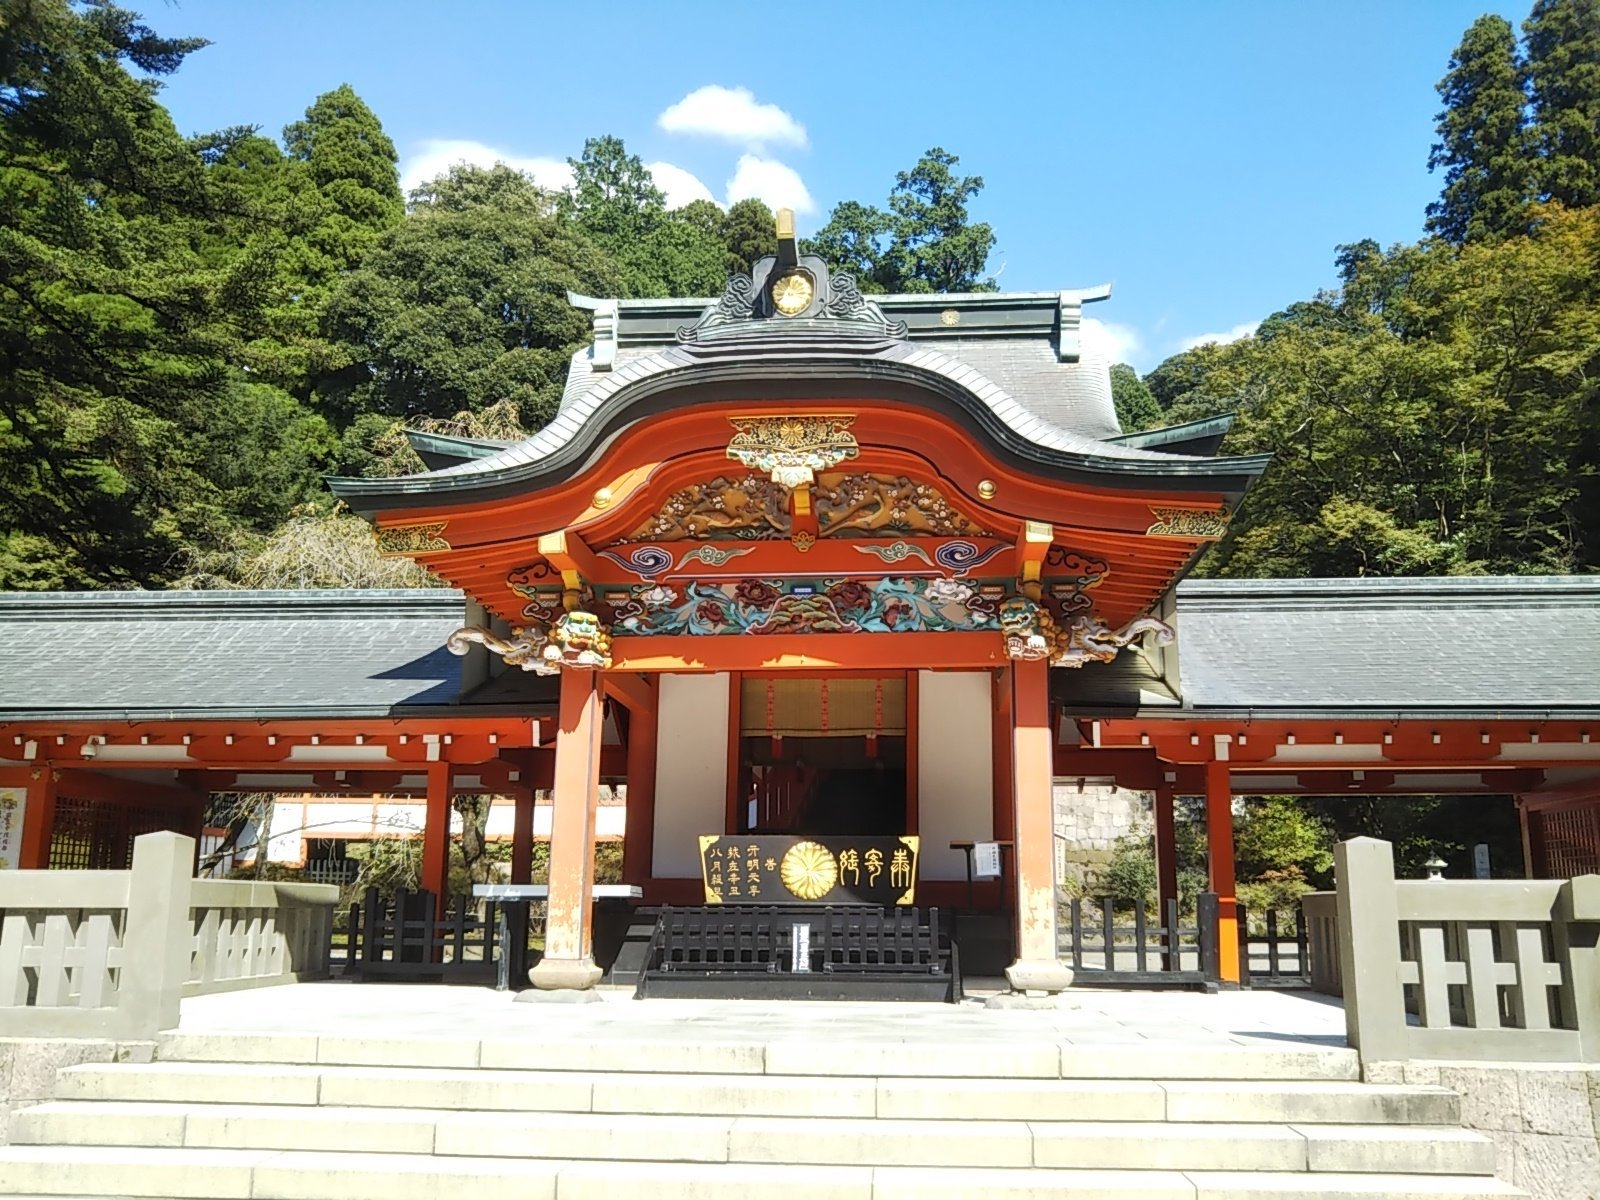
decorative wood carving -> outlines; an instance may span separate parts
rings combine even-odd
[[[1233,513],[1226,506],[1215,510],[1199,510],[1151,506],[1151,512],[1158,519],[1146,530],[1147,536],[1183,538],[1197,540],[1216,540],[1224,536]]]
[[[772,482],[791,489],[814,482],[816,472],[830,469],[859,455],[858,443],[849,429],[855,418],[849,415],[797,415],[793,416],[729,418],[736,431],[727,448],[727,455],[752,470],[768,473]]]
[[[875,536],[887,534],[947,536],[989,536],[950,504],[936,487],[900,476],[833,473],[819,476],[812,495],[821,536]]]
[[[756,540],[789,538],[792,526],[787,489],[752,473],[740,479],[724,476],[680,490],[669,497],[660,510],[636,529],[626,542],[693,540]]]
[[[374,531],[380,555],[384,557],[412,557],[451,550],[450,543],[441,536],[448,522],[435,522],[401,526],[377,526]]]

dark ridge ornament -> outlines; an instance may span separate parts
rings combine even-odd
[[[831,272],[821,257],[797,253],[792,210],[783,209],[777,215],[778,253],[758,259],[749,276],[740,274],[730,277],[721,297],[705,309],[693,325],[678,328],[677,340],[691,351],[779,339],[803,339],[857,351],[881,349],[885,343],[906,340],[908,333],[905,321],[890,321],[877,304],[865,299],[852,275]]]

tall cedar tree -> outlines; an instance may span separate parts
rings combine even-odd
[[[931,148],[910,172],[898,172],[887,211],[855,201],[843,201],[830,212],[828,221],[806,245],[807,251],[821,256],[832,268],[852,274],[865,292],[951,292],[996,290],[996,281],[984,274],[996,240],[991,225],[969,221],[968,203],[984,186],[982,177],[954,174],[960,159],[939,147]]]
[[[66,0],[11,0],[0,55],[0,587],[124,586],[157,583],[178,571],[183,548],[224,537],[232,514],[296,421],[279,394],[235,387],[225,364],[240,331],[260,321],[262,290],[252,263],[219,262],[207,252],[220,214],[201,157],[178,135],[148,76],[170,74],[203,41],[160,37],[133,14],[106,3],[69,4]],[[281,493],[258,497],[260,519],[280,518]],[[281,477],[273,482],[290,494],[298,484]]]
[[[1526,127],[1527,83],[1511,25],[1500,16],[1484,15],[1469,27],[1451,59],[1449,71],[1436,87],[1445,106],[1436,119],[1439,141],[1433,145],[1428,162],[1430,171],[1444,167],[1445,183],[1440,199],[1428,206],[1427,229],[1455,244],[1496,239],[1524,232],[1533,171]]]
[[[625,297],[697,296],[718,293],[725,282],[727,250],[716,219],[707,220],[706,209],[715,207],[703,201],[669,213],[664,195],[640,158],[627,152],[622,140],[611,135],[587,140],[580,158],[568,160],[574,171],[574,186],[560,198],[558,211],[616,263]]]
[[[988,258],[997,240],[990,224],[969,222],[968,203],[985,186],[982,177],[955,175],[960,159],[939,147],[931,148],[911,171],[898,173],[889,206],[897,221],[891,256],[901,280],[901,290],[913,292],[961,292],[997,290],[996,280],[984,276]]]
[[[1571,208],[1600,204],[1600,0],[1536,0],[1523,27],[1534,114],[1533,133],[1539,150],[1542,194]]]

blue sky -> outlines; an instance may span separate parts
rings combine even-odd
[[[961,156],[961,169],[986,180],[973,217],[991,222],[1000,239],[990,265],[1008,290],[1053,290],[1112,281],[1115,295],[1094,310],[1121,356],[1144,371],[1201,335],[1236,335],[1269,313],[1332,283],[1334,245],[1358,239],[1414,241],[1440,182],[1425,169],[1439,103],[1434,89],[1464,28],[1486,10],[1520,23],[1527,6],[1489,9],[1484,0],[1031,3],[857,0],[853,3],[582,3],[380,0],[147,0],[142,11],[159,32],[212,39],[169,80],[163,97],[184,133],[247,123],[276,134],[321,92],[348,81],[374,109],[395,141],[409,179],[456,158],[506,159],[550,180],[587,137],[613,132],[651,164],[674,198],[755,194],[799,207],[801,233],[814,229],[843,198],[883,204],[895,176],[935,144]]]

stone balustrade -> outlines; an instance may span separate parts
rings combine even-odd
[[[74,1038],[146,1039],[177,1024],[179,1002],[184,996],[327,977],[333,912],[339,892],[334,886],[194,879],[194,840],[174,833],[154,833],[137,838],[130,871],[0,871],[0,1030],[6,1036]]]
[[[1413,1060],[1477,1060],[1519,1062],[1600,1062],[1600,875],[1567,880],[1396,881],[1390,843],[1359,837],[1336,846],[1338,958],[1348,1035],[1365,1063]],[[1312,971],[1318,971],[1315,934]]]

